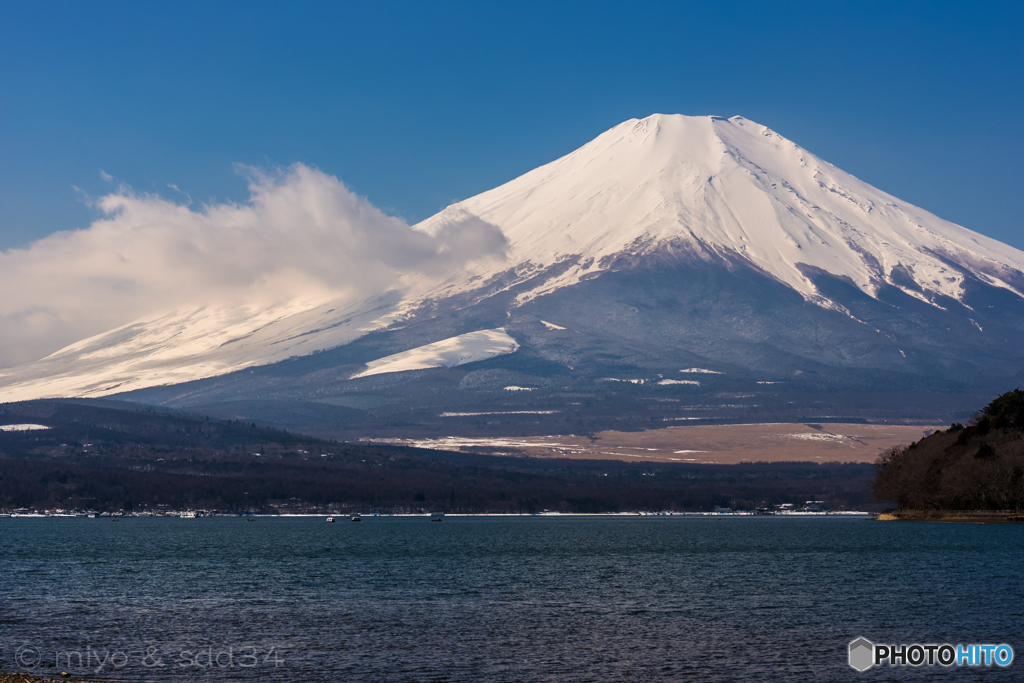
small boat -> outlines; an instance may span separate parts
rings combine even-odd
[[[352,515],[351,520],[353,522],[362,522],[361,517],[357,514],[353,516]]]
[[[443,520],[443,513],[436,513],[431,516],[431,522],[442,522]]]
[[[193,519],[197,517],[196,512],[192,511],[187,511],[180,513],[180,517],[184,519]]]
[[[327,517],[326,520],[327,523],[334,523],[335,521],[333,517]]]
[[[247,522],[253,522],[255,521],[254,518],[249,518],[248,517]]]

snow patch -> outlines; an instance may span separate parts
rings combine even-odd
[[[26,423],[22,424],[16,424],[0,425],[0,431],[9,432],[30,431],[51,429],[50,427],[45,425]]]
[[[540,322],[547,328],[551,330],[566,330],[566,328],[546,321],[542,320]]]
[[[795,434],[789,435],[789,438],[799,440],[831,442],[839,442],[848,441],[849,439],[845,436],[827,433],[806,433],[804,434]]]
[[[700,382],[691,380],[683,380],[663,379],[658,382],[659,385],[693,385],[700,386]]]
[[[721,372],[720,372],[702,368],[690,368],[686,369],[680,370],[681,373],[704,374],[726,374]]]
[[[503,328],[468,333],[436,342],[378,359],[367,364],[367,369],[354,375],[352,379],[379,374],[443,367],[453,367],[515,352],[520,346]]]

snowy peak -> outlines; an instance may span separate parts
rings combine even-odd
[[[965,269],[984,281],[1024,295],[1024,253],[939,218],[880,191],[824,161],[766,127],[738,116],[730,118],[659,115],[623,122],[572,153],[493,190],[454,205],[418,226],[430,232],[470,214],[501,227],[509,241],[509,259],[526,272],[576,256],[580,263],[529,296],[541,295],[606,267],[613,255],[656,250],[670,244],[695,252],[737,255],[814,301],[823,302],[807,273],[822,271],[847,279],[874,297],[881,284],[891,284],[925,301],[941,295],[961,299]]]

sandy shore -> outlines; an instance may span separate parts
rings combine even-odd
[[[877,514],[872,519],[879,521],[914,521],[937,522],[966,523],[1024,523],[1024,513],[1009,511],[907,511]]]

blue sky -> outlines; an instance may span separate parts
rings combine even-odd
[[[139,190],[198,201],[245,200],[249,195],[234,163],[268,167],[303,162],[335,176],[387,211],[413,222],[570,151],[624,119],[658,113],[741,115],[767,125],[850,173],[939,215],[1022,249],[1024,68],[1024,3],[946,2],[450,3],[15,2],[0,0],[0,249],[22,246],[56,230],[87,227],[96,214],[83,198],[111,191],[99,169]]]

